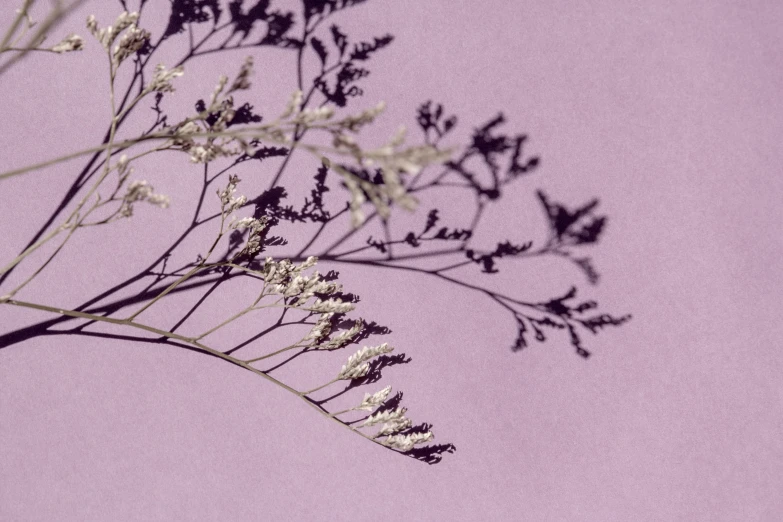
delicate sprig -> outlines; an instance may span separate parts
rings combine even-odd
[[[369,372],[370,366],[368,361],[380,355],[392,352],[395,348],[388,346],[387,342],[381,345],[373,347],[363,347],[350,357],[339,373],[336,379],[345,380],[357,379],[365,376]]]
[[[350,60],[366,60],[369,54],[391,42],[391,36],[348,48],[346,36],[334,25],[331,33],[340,58],[331,66],[323,43],[310,35],[316,24],[305,25],[302,43],[310,42],[321,60],[321,71],[309,90],[302,85],[302,54],[306,47],[298,46],[299,84],[276,119],[264,119],[250,112],[252,106],[234,101],[250,89],[254,62],[249,56],[232,78],[223,74],[190,116],[171,124],[159,107],[164,94],[172,93],[188,59],[201,53],[240,46],[201,47],[216,33],[233,26],[235,35],[244,31],[232,23],[216,24],[200,42],[191,38],[188,56],[171,69],[159,63],[150,74],[146,69],[157,46],[150,43],[150,33],[137,26],[140,14],[124,12],[108,27],[101,28],[94,16],[88,17],[87,28],[104,49],[109,63],[111,99],[108,139],[100,146],[0,174],[1,180],[90,153],[94,161],[74,183],[73,195],[64,199],[69,216],[58,224],[53,215],[51,230],[43,229],[27,248],[0,271],[0,284],[14,267],[59,236],[59,244],[22,284],[0,297],[0,304],[39,310],[70,320],[93,322],[152,333],[158,339],[176,342],[225,360],[291,392],[321,414],[365,438],[396,451],[408,452],[433,438],[427,426],[414,428],[397,396],[390,399],[391,385],[349,403],[358,405],[339,412],[327,411],[328,400],[316,401],[312,394],[329,386],[345,386],[338,396],[364,383],[375,382],[384,366],[403,360],[405,355],[387,356],[394,350],[387,343],[355,351],[332,379],[311,390],[301,391],[270,375],[277,366],[261,370],[262,361],[296,349],[288,361],[308,353],[345,348],[373,333],[387,333],[373,323],[343,318],[357,307],[358,299],[343,292],[333,273],[324,276],[315,269],[320,259],[327,262],[364,264],[368,266],[415,271],[483,294],[512,313],[519,323],[518,347],[524,346],[527,327],[543,338],[540,326],[568,331],[574,345],[583,352],[576,327],[596,331],[628,320],[603,314],[589,317],[580,314],[593,308],[594,302],[573,303],[574,291],[551,301],[530,303],[446,276],[445,271],[474,262],[493,274],[496,260],[554,253],[568,257],[567,247],[596,241],[604,218],[592,215],[593,203],[574,211],[540,196],[555,233],[547,246],[532,250],[532,243],[506,242],[487,252],[467,247],[487,201],[499,198],[501,187],[537,166],[537,158],[521,160],[522,135],[512,138],[496,134],[502,115],[477,130],[463,155],[455,159],[437,144],[455,125],[456,117],[442,119],[442,106],[427,104],[419,110],[419,123],[425,131],[425,144],[405,145],[406,133],[403,127],[379,146],[367,146],[362,136],[385,110],[384,102],[356,112],[339,111],[348,97],[362,92],[354,86],[327,87],[325,76],[333,71],[351,75],[351,83],[366,73],[350,68]],[[119,289],[151,276],[155,281],[132,299],[95,305],[117,289],[72,310],[15,299],[17,294],[49,264],[78,230],[131,217],[138,202],[166,208],[170,198],[156,192],[147,180],[132,180],[135,160],[163,149],[183,153],[203,170],[203,186],[192,224],[161,258]],[[239,177],[226,171],[245,160],[290,155],[301,149],[319,159],[318,183],[302,210],[238,194]],[[256,285],[254,296],[200,332],[188,332],[188,313],[169,331],[145,323],[143,314],[176,292],[245,275],[249,285]],[[464,187],[475,192],[478,209],[468,228],[434,228],[438,216],[430,212],[424,232],[394,239],[387,223],[394,207],[414,210],[420,191],[441,185]],[[392,246],[454,240],[459,246],[440,252],[462,256],[463,262],[429,271],[400,262],[420,255],[394,256]],[[268,235],[280,219],[319,221],[320,228],[296,256],[275,255],[272,246],[283,244],[285,239]],[[210,335],[250,314],[268,319],[270,313],[281,312],[275,324],[234,347],[212,346]],[[215,226],[216,238],[194,261],[172,270],[165,265],[172,252],[193,230],[204,225]],[[156,123],[141,135],[119,139],[118,128],[140,101],[155,92]],[[32,50],[62,53],[83,49],[84,41],[73,33],[51,48],[38,48],[43,39],[35,36],[25,48],[15,49],[6,44],[16,36],[14,25],[0,44],[0,52],[19,50],[10,63]],[[385,240],[335,254],[333,250],[375,218],[383,219]],[[268,332],[287,325],[312,326],[302,337],[285,346],[269,348],[258,342]],[[349,215],[354,228],[325,250],[309,249],[321,232]],[[331,213],[322,207],[327,175],[340,180],[348,191],[341,210]],[[132,62],[137,68],[124,96],[115,96],[117,69]],[[216,191],[221,209],[204,218],[206,190],[219,178],[224,185]],[[467,165],[476,158],[485,161],[493,181],[487,186]],[[14,24],[35,25],[26,10],[33,0],[26,0]],[[248,358],[231,355],[249,344],[263,351]],[[379,248],[383,258],[350,257],[366,248]],[[183,18],[173,18],[163,40],[184,28]],[[436,164],[445,166],[433,180],[425,181],[425,167]],[[279,26],[263,40],[287,45]],[[210,167],[226,158],[234,164],[209,177]],[[346,422],[337,417],[372,411],[367,418]],[[287,157],[268,187],[281,190],[278,180],[288,161]],[[507,172],[501,172],[502,154],[510,153]],[[251,201],[255,204],[252,216],[240,217]],[[108,176],[117,171],[116,184],[107,190]],[[582,266],[586,258],[572,259]]]

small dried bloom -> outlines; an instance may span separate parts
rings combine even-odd
[[[395,349],[386,343],[375,347],[363,347],[350,357],[347,362],[342,368],[338,375],[338,379],[345,380],[360,378],[365,376],[369,371],[369,360],[379,355],[391,352]]]
[[[181,147],[183,150],[188,151],[194,144],[192,136],[201,132],[201,128],[194,121],[188,121],[183,124],[174,131],[174,136],[172,140],[172,145]]]
[[[284,112],[279,118],[284,120],[301,111],[301,107],[303,100],[303,92],[300,90],[296,90],[291,96]]]
[[[228,77],[224,75],[220,75],[218,83],[212,93],[210,97],[210,103],[207,112],[214,112],[219,105],[219,99],[220,95],[223,91],[228,81]]]
[[[230,213],[242,207],[247,203],[247,198],[243,195],[238,196],[240,197],[232,198],[226,208],[226,212]]]
[[[360,410],[372,411],[381,405],[387,398],[390,393],[392,388],[390,385],[373,394],[366,393],[363,400],[359,406],[353,409]]]
[[[379,412],[373,415],[368,416],[360,426],[361,427],[367,427],[382,423],[386,423],[396,421],[405,418],[404,415],[408,409],[404,408],[397,408],[393,410],[388,410]]]
[[[343,367],[337,378],[341,380],[350,380],[362,378],[368,374],[370,368],[368,363],[363,363],[356,366],[349,368]]]
[[[113,58],[116,68],[127,58],[138,51],[146,42],[151,37],[148,31],[138,28],[135,24],[131,24],[126,32],[121,37],[113,52]]]
[[[98,23],[95,16],[91,14],[87,17],[86,26],[92,35],[100,40],[98,27]]]
[[[251,227],[257,220],[252,217],[246,217],[239,220],[235,221],[230,224],[230,228],[233,229],[240,230]]]
[[[304,262],[303,262],[299,265],[298,270],[301,271],[312,267],[316,265],[318,258],[315,256],[308,256]]]
[[[18,9],[19,8],[15,9],[15,13],[18,15],[24,16],[25,20],[26,20],[27,28],[30,29],[35,26],[37,22],[33,20],[29,13],[26,10]]]
[[[425,145],[421,146],[416,146],[396,151],[392,154],[386,154],[385,150],[381,149],[378,151],[370,151],[366,153],[366,157],[371,158],[375,158],[387,168],[396,171],[401,171],[410,174],[416,174],[425,166],[436,163],[441,163],[448,160],[450,156],[450,151],[442,151],[431,145]]]
[[[404,418],[395,419],[388,423],[384,424],[382,428],[374,435],[374,438],[399,432],[409,428],[412,426],[412,422],[410,419],[403,417]]]
[[[332,135],[332,143],[335,149],[347,154],[353,155],[358,161],[362,161],[362,150],[354,138],[342,132],[334,132]]]
[[[244,205],[248,199],[244,196],[235,197],[233,196],[236,191],[236,187],[241,180],[237,176],[233,174],[229,176],[229,181],[226,187],[222,190],[218,190],[217,193],[220,199],[223,214],[228,215]],[[201,147],[199,145],[193,148]]]
[[[87,19],[87,27],[90,32],[101,44],[107,52],[116,38],[126,29],[132,26],[138,21],[139,15],[137,12],[129,13],[125,11],[118,16],[113,26],[109,26],[103,29],[99,29],[97,20],[94,15],[90,15]],[[118,52],[115,49],[115,54]]]
[[[170,197],[166,195],[153,193],[148,196],[147,200],[149,203],[164,209],[169,207],[170,203]]]
[[[182,76],[184,73],[184,69],[181,65],[169,70],[162,64],[158,64],[155,69],[154,75],[149,84],[144,89],[145,93],[152,92],[162,92],[160,93],[172,92],[175,90],[171,82],[175,78]]]
[[[351,311],[356,307],[351,303],[341,301],[334,298],[330,298],[326,300],[317,299],[312,305],[310,305],[307,309],[314,312],[321,313],[346,313]]]
[[[341,348],[351,342],[359,333],[362,329],[364,324],[362,320],[358,319],[350,329],[341,332],[326,343],[318,347],[319,349],[330,350]]]
[[[208,163],[217,157],[219,153],[218,148],[208,144],[204,145],[200,144],[194,144],[189,148],[188,152],[190,156],[190,161],[193,163]]]
[[[236,112],[233,107],[233,98],[229,96],[218,105],[216,110],[218,113],[218,119],[211,125],[211,129],[216,132],[219,132],[225,130],[234,117]]]
[[[259,219],[252,219],[247,228],[251,229],[246,243],[242,250],[238,254],[238,256],[249,256],[253,257],[260,251],[262,234],[268,223],[268,218],[265,216]],[[243,196],[238,199],[242,200]]]
[[[352,176],[344,176],[345,183],[351,195],[351,200],[349,206],[351,214],[351,221],[354,228],[357,228],[363,224],[365,220],[365,215],[361,207],[367,201],[364,193],[356,179]]]
[[[302,276],[303,271],[314,266],[317,261],[316,257],[310,255],[302,264],[297,265],[286,259],[276,262],[270,256],[266,260],[262,272],[267,288],[265,292],[269,295],[276,294],[288,297],[300,296],[294,306],[300,306],[308,299],[316,294],[322,294],[333,293],[341,289],[340,285],[322,280],[317,272],[309,276]],[[324,314],[339,313],[335,308],[342,304],[339,300],[329,303],[318,300],[312,305],[304,309]]]
[[[122,154],[116,165],[119,176],[123,178],[129,173],[128,168],[129,160],[127,154]]]
[[[228,91],[230,93],[239,90],[245,90],[250,88],[251,84],[249,79],[253,72],[253,60],[252,56],[248,56],[241,67],[239,72]]]
[[[280,287],[275,289],[275,293],[279,293],[286,297],[298,297],[297,301],[293,305],[300,306],[317,294],[322,295],[327,295],[332,294],[342,289],[341,285],[323,280],[318,272],[315,272],[309,276],[299,274],[295,276],[285,285],[277,285]]]
[[[428,431],[423,433],[414,433],[403,435],[390,435],[381,443],[387,446],[394,449],[405,452],[409,451],[414,448],[415,445],[424,443],[432,440],[433,436],[432,432]]]
[[[327,106],[314,109],[306,109],[298,113],[292,120],[294,122],[305,126],[309,126],[317,122],[329,120],[334,114],[334,108]]]
[[[78,35],[74,34],[70,34],[64,39],[62,41],[51,48],[52,51],[58,53],[62,53],[81,50],[84,48],[84,42],[82,38]]]
[[[128,202],[134,202],[144,200],[153,192],[153,188],[145,181],[136,180],[131,183],[127,190],[126,194],[123,199]]]
[[[333,313],[323,313],[316,322],[316,323],[308,334],[303,340],[310,340],[319,341],[329,335],[332,327],[331,320],[334,315]]]
[[[130,217],[133,213],[133,204],[140,201],[145,201],[161,208],[168,208],[171,199],[166,195],[155,193],[153,187],[146,181],[140,180],[136,180],[129,185],[123,198],[119,213],[120,217]]]
[[[356,115],[349,116],[337,122],[339,128],[353,132],[358,132],[363,127],[373,122],[385,109],[385,102],[380,102],[374,107],[366,110]]]

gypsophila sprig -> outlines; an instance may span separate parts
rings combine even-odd
[[[246,58],[228,91],[228,94],[241,90],[248,90],[251,86],[250,78],[253,73],[253,57],[251,56],[246,57]]]
[[[368,416],[361,425],[363,427],[368,427],[383,423],[395,422],[405,418],[406,408],[396,408],[396,409],[379,412],[373,415]]]
[[[128,187],[126,193],[123,198],[123,202],[121,207],[120,214],[123,217],[130,217],[133,213],[133,204],[137,202],[143,201],[162,208],[168,208],[170,201],[170,197],[166,195],[155,193],[153,187],[146,181],[138,180],[132,182]]]
[[[155,69],[152,79],[144,89],[143,94],[154,92],[165,93],[174,92],[174,87],[171,80],[184,75],[184,67],[181,65],[169,70],[162,64],[158,64]]]
[[[575,208],[538,193],[550,231],[545,245],[522,240],[481,238],[486,250],[471,244],[482,217],[492,202],[499,201],[507,185],[532,173],[539,161],[522,150],[527,136],[502,134],[503,114],[476,128],[458,155],[445,145],[458,119],[430,100],[420,106],[416,119],[425,136],[408,142],[405,126],[380,143],[367,140],[368,131],[384,113],[384,102],[353,106],[353,100],[363,92],[358,83],[370,72],[362,65],[394,39],[390,35],[354,44],[335,23],[330,29],[332,44],[315,36],[316,26],[357,2],[303,2],[301,16],[282,10],[219,8],[215,2],[173,2],[169,24],[155,37],[138,25],[140,13],[124,11],[106,28],[90,15],[86,28],[105,51],[109,67],[108,97],[95,100],[96,113],[107,117],[104,140],[93,147],[0,173],[0,181],[62,163],[58,172],[71,172],[71,161],[86,157],[49,217],[24,249],[0,267],[0,308],[11,306],[48,313],[56,318],[25,326],[26,335],[56,335],[64,322],[70,335],[92,335],[94,325],[116,329],[123,337],[154,335],[154,342],[184,347],[221,359],[289,392],[317,413],[375,444],[433,463],[450,445],[413,449],[433,438],[428,424],[415,428],[389,385],[371,394],[349,396],[353,388],[377,382],[386,367],[411,361],[386,344],[358,349],[341,368],[342,356],[328,353],[391,331],[374,322],[346,317],[361,303],[356,295],[344,293],[332,264],[361,265],[378,271],[402,269],[475,292],[511,313],[519,331],[514,350],[525,348],[529,334],[544,341],[546,330],[564,332],[579,354],[587,357],[578,329],[594,333],[629,319],[594,313],[596,301],[576,299],[576,287],[547,300],[531,301],[451,276],[451,269],[479,267],[483,273],[496,273],[502,260],[551,255],[572,262],[594,283],[599,277],[592,264],[577,248],[597,241],[607,218],[595,213],[597,200]],[[74,301],[76,308],[27,301],[17,297],[71,247],[72,238],[133,215],[140,203],[166,208],[171,200],[153,189],[159,180],[134,178],[141,157],[165,151],[188,158],[191,169],[177,166],[175,186],[193,189],[192,214],[169,245],[146,260],[150,248],[136,248],[142,267],[112,287]],[[183,72],[195,58],[208,54],[249,49],[292,50],[296,78],[286,99],[267,100],[252,88],[253,57],[236,64],[233,76],[216,70],[207,82]],[[0,75],[32,50],[61,54],[82,49],[86,43],[73,32],[51,48],[40,47],[48,30],[66,14],[57,1],[52,14],[36,25],[27,11],[32,2],[26,1],[0,44],[0,53],[16,53],[0,66]],[[398,208],[413,210],[443,186],[465,196],[456,221],[446,222],[436,207],[429,211],[418,230],[391,218]],[[184,117],[171,118],[161,100],[183,84],[204,95]],[[278,377],[277,368],[310,360],[320,385],[300,390]],[[211,314],[195,313],[226,285],[235,293]],[[198,294],[191,309],[182,314],[171,296]],[[141,112],[151,108],[156,119],[136,134]],[[29,338],[0,331],[0,347]],[[159,64],[160,47],[182,55]],[[343,395],[349,409],[334,411],[329,405]],[[34,24],[38,29],[23,46],[15,46]],[[142,230],[133,228],[132,241],[143,244]],[[195,238],[208,229],[213,238],[205,244]],[[249,182],[238,193],[240,167]],[[253,107],[261,102],[272,110],[262,116]],[[325,399],[315,395],[327,387],[337,388]],[[15,281],[19,264],[26,264],[23,279]],[[309,154],[315,173],[298,157]],[[160,227],[168,232],[179,225],[168,221]],[[153,2],[136,2],[141,12]],[[176,35],[187,34],[179,50]],[[304,190],[286,191],[289,182]],[[140,103],[153,93],[154,103]],[[137,261],[126,256],[116,262]]]
[[[50,49],[56,53],[63,53],[82,50],[84,47],[84,42],[81,36],[74,34],[71,34]]]
[[[125,11],[118,16],[113,25],[101,29],[96,18],[93,14],[88,16],[86,25],[89,31],[104,48],[105,50],[109,50],[117,37],[127,28],[134,27],[139,17],[139,12],[134,12],[130,13]]]
[[[334,336],[325,343],[318,345],[318,349],[331,350],[342,348],[346,346],[354,340],[360,333],[364,327],[364,321],[359,318],[350,329],[345,330]]]
[[[431,431],[421,433],[401,434],[388,436],[382,443],[387,446],[402,452],[410,451],[416,445],[428,442],[434,437]]]
[[[234,196],[237,186],[241,180],[238,176],[232,174],[229,177],[229,181],[227,185],[224,189],[218,191],[217,193],[221,203],[221,210],[224,215],[228,215],[240,208],[247,202],[246,196],[242,195],[235,197]]]
[[[387,342],[374,347],[363,347],[350,357],[339,373],[337,378],[341,380],[346,380],[357,379],[363,377],[368,373],[370,366],[368,361],[380,355],[392,352],[395,348],[388,346]]]
[[[373,394],[366,393],[360,405],[353,409],[362,410],[371,411],[382,405],[386,400],[392,389],[392,386],[388,386]]]

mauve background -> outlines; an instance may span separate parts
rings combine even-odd
[[[529,151],[543,156],[542,168],[509,194],[486,224],[486,231],[522,241],[544,225],[532,189],[545,187],[555,199],[576,205],[598,195],[611,223],[592,254],[604,279],[590,288],[578,271],[560,261],[503,265],[518,296],[552,297],[576,283],[606,311],[635,314],[631,323],[586,339],[594,355],[588,362],[575,355],[563,336],[513,355],[514,324],[489,301],[424,277],[339,267],[346,287],[362,296],[360,314],[393,328],[386,339],[413,358],[411,364],[390,368],[382,381],[402,390],[413,421],[433,422],[437,443],[453,442],[458,450],[433,467],[383,450],[324,420],[290,395],[227,363],[172,347],[71,336],[38,338],[0,350],[0,520],[779,520],[783,518],[783,400],[780,305],[782,160],[783,6],[780,2],[655,1],[391,2],[372,1],[334,17],[355,39],[392,32],[396,42],[374,60],[358,107],[383,99],[391,106],[379,128],[385,132],[402,122],[412,125],[416,104],[432,97],[460,116],[462,137],[501,109],[509,119],[508,130],[530,133]],[[107,117],[105,66],[89,37],[87,52],[63,56],[35,55],[0,79],[3,170],[100,142]],[[132,273],[178,233],[171,224],[188,217],[195,190],[182,180],[194,174],[182,157],[168,156],[138,166],[138,172],[175,199],[170,210],[145,209],[113,230],[82,234],[21,298],[72,305]],[[80,162],[1,183],[3,259],[12,258],[41,223]],[[256,106],[275,111],[294,87],[291,55],[277,51],[256,52]],[[210,91],[219,72],[233,73],[245,54],[241,52],[205,57],[188,69],[173,100],[184,110]],[[50,38],[81,28],[88,12],[107,25],[120,9],[112,1],[92,1]],[[0,324],[5,332],[48,316],[3,306]],[[168,3],[153,1],[145,26],[159,33]],[[227,291],[211,305],[222,312],[238,298]]]

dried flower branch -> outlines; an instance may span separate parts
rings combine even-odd
[[[49,220],[18,255],[0,269],[0,285],[4,285],[20,263],[31,263],[30,255],[43,250],[45,259],[26,279],[4,291],[0,304],[48,312],[55,318],[0,336],[0,347],[28,338],[59,324],[77,322],[72,332],[87,335],[93,322],[153,335],[219,358],[255,374],[297,396],[324,416],[370,441],[433,464],[453,445],[418,447],[434,438],[428,426],[414,428],[388,386],[350,401],[351,407],[337,412],[326,408],[331,400],[359,386],[377,381],[384,366],[408,362],[387,343],[359,348],[340,368],[330,367],[318,386],[304,392],[270,375],[277,367],[313,352],[336,351],[389,331],[371,321],[346,317],[357,308],[358,298],[344,292],[334,271],[318,272],[323,265],[364,265],[379,270],[406,270],[475,292],[511,314],[520,331],[514,349],[525,347],[531,330],[539,341],[546,340],[544,329],[562,330],[580,355],[587,355],[579,333],[622,324],[629,316],[592,315],[596,302],[576,300],[576,288],[546,301],[528,301],[455,276],[456,270],[481,268],[481,274],[496,274],[502,264],[546,255],[572,262],[594,283],[598,279],[590,260],[576,250],[597,241],[607,219],[595,214],[597,200],[574,210],[538,193],[550,233],[546,243],[500,238],[495,248],[479,249],[470,244],[481,218],[509,184],[525,177],[538,166],[538,159],[523,156],[524,135],[510,136],[501,133],[502,114],[477,129],[460,154],[439,144],[455,129],[457,117],[446,116],[442,106],[428,101],[419,108],[417,120],[424,134],[424,144],[406,145],[404,127],[378,147],[363,146],[365,132],[385,110],[383,102],[360,111],[344,110],[350,100],[362,94],[359,83],[368,73],[366,62],[393,40],[390,34],[354,44],[335,23],[322,35],[319,26],[353,2],[306,2],[298,26],[293,13],[264,7],[263,17],[235,2],[227,13],[211,3],[174,2],[168,27],[157,41],[139,25],[140,13],[123,11],[110,26],[100,27],[94,16],[87,19],[87,29],[105,51],[111,80],[106,140],[95,147],[0,174],[0,181],[82,156],[92,155]],[[166,209],[171,199],[154,191],[151,182],[131,179],[140,158],[163,151],[184,153],[203,174],[195,215],[177,240],[136,275],[70,309],[16,298],[62,251],[81,230],[132,217],[139,202]],[[254,50],[270,45],[296,56],[297,82],[278,117],[263,119],[244,98],[252,100],[253,56],[248,56],[233,77],[221,74],[191,115],[172,123],[160,104],[186,73],[186,63],[205,54],[234,50]],[[211,325],[194,328],[187,321],[197,305],[167,330],[145,323],[145,314],[170,296],[211,287],[198,302],[202,303],[221,283],[239,278],[246,282],[254,297]],[[425,201],[429,192],[442,187],[462,189],[473,197],[475,208],[461,213],[468,222],[444,223],[437,209],[430,210],[420,230],[401,230],[393,221],[395,207],[411,210]],[[308,152],[318,163],[314,183],[301,208],[287,204],[282,180],[289,158],[298,151]],[[273,157],[285,158],[262,194],[239,194],[240,179],[231,169],[246,161],[264,161]],[[241,316],[269,318],[279,314],[267,328],[232,346],[214,346],[215,332],[236,327]],[[272,235],[281,221],[315,224],[318,228],[305,245],[288,252],[274,249],[287,245],[286,239]],[[210,226],[215,239],[178,268],[169,267],[185,238]],[[143,133],[121,138],[124,123],[152,94],[155,122]],[[188,32],[186,55],[169,66],[152,61],[162,42]],[[28,10],[35,0],[26,0],[0,45],[0,53],[13,50],[23,23],[34,26]],[[0,68],[0,74],[31,50],[39,50],[40,39],[67,11],[57,8],[31,41]],[[287,346],[264,346],[267,333],[301,327]],[[61,53],[83,49],[83,39],[72,34],[47,51]],[[313,51],[320,65],[308,83],[304,53]],[[322,232],[344,226],[340,239],[324,246]],[[129,299],[118,293],[141,280],[150,284]],[[344,389],[326,400],[315,400],[317,391],[342,384]],[[132,65],[128,85],[118,85],[118,69]],[[276,366],[260,367],[287,351],[295,354]],[[189,29],[207,22],[211,27],[197,40]],[[340,420],[359,411],[371,412],[364,420]],[[348,193],[327,195],[335,183],[341,184]],[[237,356],[238,350],[262,349],[261,353]],[[248,39],[252,31],[264,33],[260,40]],[[416,265],[413,261],[432,261],[432,268]],[[298,185],[309,181],[299,173]],[[217,193],[217,202],[204,197]]]

